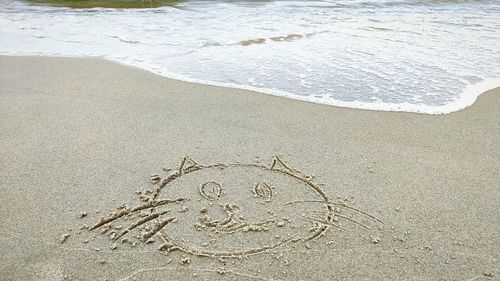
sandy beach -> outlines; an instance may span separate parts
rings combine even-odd
[[[240,90],[201,85],[167,79],[142,70],[92,58],[0,57],[0,280],[454,280],[499,280],[500,223],[500,88],[482,94],[474,105],[464,110],[445,115],[434,115],[356,110],[309,103]]]

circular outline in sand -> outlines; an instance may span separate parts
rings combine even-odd
[[[185,169],[183,167],[186,161],[186,157],[182,162],[179,171],[167,178],[167,179],[158,191],[155,198],[161,193],[162,189],[184,175],[207,169],[224,169],[232,167],[251,167],[260,169],[269,172],[276,172],[286,176],[291,177],[310,188],[324,200],[325,204],[325,218],[328,222],[333,216],[333,209],[329,204],[328,196],[324,193],[322,189],[283,163],[279,158],[275,157],[275,160],[270,168],[264,165],[235,163],[231,164],[201,165],[189,159],[193,163]],[[184,245],[181,243],[168,237],[166,239],[166,243],[159,249],[168,251],[179,250],[188,253],[200,256],[217,257],[230,257],[250,255],[262,253],[272,249],[277,248],[292,241],[299,241],[306,242],[321,236],[329,227],[326,225],[321,225],[312,234],[305,238],[292,237],[281,242],[266,246],[238,251],[225,252],[217,251],[211,251],[203,250]],[[275,163],[279,163],[282,168],[275,167]]]

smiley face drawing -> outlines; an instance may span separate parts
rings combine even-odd
[[[331,201],[325,192],[307,176],[289,166],[276,155],[269,165],[240,163],[203,165],[186,156],[182,158],[178,167],[163,177],[156,175],[151,177],[153,188],[136,191],[142,201],[139,205],[132,207],[122,206],[89,228],[91,230],[99,229],[114,241],[129,242],[135,245],[138,241],[145,244],[160,242],[159,251],[180,251],[190,254],[215,258],[238,257],[258,254],[294,243],[304,243],[323,236],[331,226],[338,226],[338,220],[348,220],[360,226],[366,227],[342,213],[342,209],[348,209],[378,221],[379,220],[367,213],[344,204]]]

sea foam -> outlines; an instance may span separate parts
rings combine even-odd
[[[244,89],[306,101],[336,106],[375,110],[443,114],[469,107],[483,91],[500,86],[500,39],[500,4],[496,1],[384,1],[185,1],[175,6],[150,9],[76,9],[28,5],[24,2],[0,0],[0,55],[95,56],[138,67],[166,77],[205,84]]]

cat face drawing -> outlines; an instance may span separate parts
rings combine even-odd
[[[366,227],[342,213],[342,209],[346,209],[378,221],[374,216],[344,204],[331,201],[325,192],[307,176],[289,166],[276,155],[269,165],[240,163],[203,165],[186,156],[182,158],[178,167],[174,170],[167,170],[164,177],[155,175],[150,178],[154,187],[137,191],[141,203],[134,207],[122,206],[89,228],[91,231],[99,229],[115,243],[160,243],[159,250],[168,252],[177,251],[195,255],[218,258],[247,256],[261,253],[291,244],[304,243],[323,236],[331,226],[338,226],[338,220],[347,220],[361,227]]]

